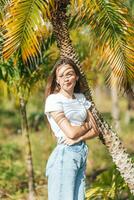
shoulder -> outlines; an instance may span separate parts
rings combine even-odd
[[[45,105],[45,113],[47,113],[53,111],[62,111],[63,110],[62,103],[58,94],[51,94],[46,98]]]
[[[47,107],[50,106],[50,107],[55,105],[63,103],[61,101],[61,100],[60,96],[57,94],[51,94],[46,98],[45,103],[46,108]]]
[[[53,101],[61,100],[60,99],[60,98],[58,94],[52,93],[54,94],[50,94],[46,99],[46,102]]]

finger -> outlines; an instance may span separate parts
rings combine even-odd
[[[62,143],[67,144],[67,141],[66,140]]]
[[[89,129],[93,128],[92,127],[92,124],[90,120],[89,122]]]
[[[86,129],[88,130],[89,129],[89,125],[88,122],[84,122],[86,123],[84,124]]]

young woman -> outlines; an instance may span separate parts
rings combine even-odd
[[[48,160],[46,168],[46,175],[48,178],[48,200],[84,200],[85,196],[85,174],[86,162],[88,150],[85,140],[92,138],[98,135],[98,129],[95,121],[89,109],[92,104],[87,100],[82,92],[82,88],[80,80],[80,73],[77,67],[73,61],[67,58],[58,61],[54,67],[51,75],[48,80],[46,91],[45,113],[49,122],[53,132],[56,137],[57,141],[57,146],[51,154]],[[92,122],[91,124],[89,121],[89,117]]]

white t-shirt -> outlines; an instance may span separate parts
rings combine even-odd
[[[60,138],[65,136],[64,132],[63,132],[55,121],[50,114],[50,112],[54,111],[63,112],[68,120],[70,121],[71,125],[79,126],[80,125],[84,122],[87,116],[87,112],[86,110],[90,108],[91,104],[91,102],[87,100],[86,99],[85,95],[81,93],[74,93],[75,99],[70,99],[66,97],[62,94],[60,93],[56,93],[58,94],[50,94],[47,98],[45,104],[45,109],[44,111],[46,115],[52,129],[54,133],[57,138]]]

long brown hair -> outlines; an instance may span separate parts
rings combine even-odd
[[[50,75],[47,80],[47,83],[45,89],[45,100],[47,97],[48,96],[53,93],[58,93],[60,89],[57,84],[56,79],[56,72],[57,68],[63,65],[67,65],[67,64],[71,66],[74,70],[76,74],[79,78],[76,82],[76,84],[74,88],[74,92],[77,93],[82,92],[82,85],[80,80],[82,79],[80,78],[81,76],[80,72],[77,66],[71,59],[66,57],[66,58],[59,59],[54,66],[52,71]]]

